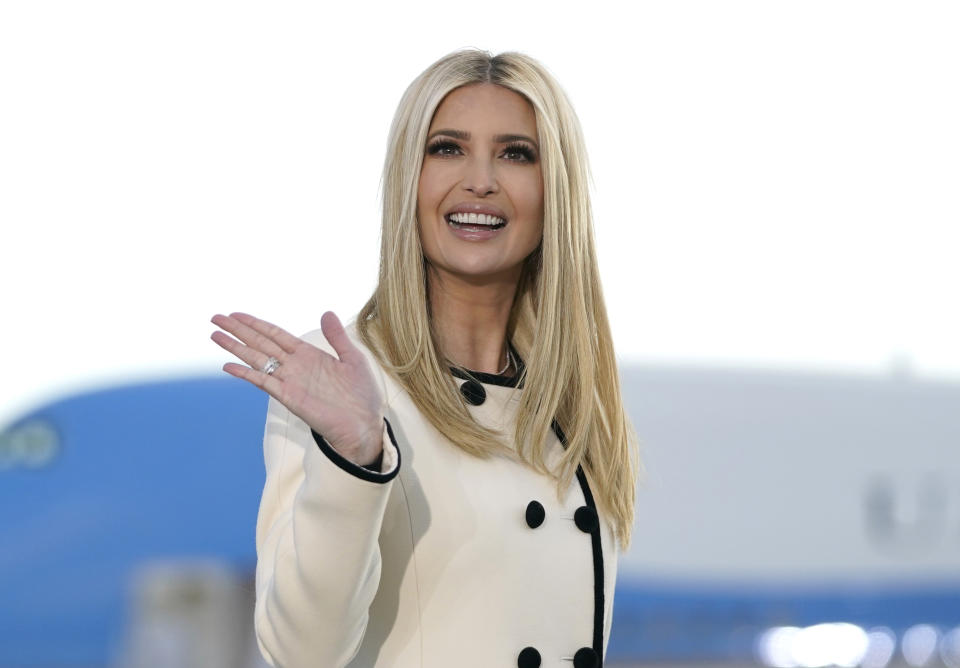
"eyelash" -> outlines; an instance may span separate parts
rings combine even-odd
[[[510,161],[530,163],[535,162],[536,158],[534,150],[525,144],[517,143],[507,145],[504,149],[504,154],[518,154],[523,157],[516,159]],[[441,151],[448,150],[461,150],[461,147],[455,142],[448,140],[437,140],[429,145],[427,151],[428,155],[436,155],[440,157],[451,157],[451,154],[441,153]]]

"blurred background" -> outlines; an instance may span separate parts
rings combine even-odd
[[[960,269],[956,231],[960,222],[960,6],[953,2],[693,1],[614,3],[353,4],[220,2],[34,2],[0,4],[0,213],[4,372],[0,377],[0,668],[259,666],[251,627],[255,516],[263,479],[261,440],[266,397],[218,371],[227,358],[209,339],[212,314],[244,309],[299,333],[316,328],[325,309],[350,320],[375,286],[378,246],[378,185],[389,122],[403,89],[426,66],[452,49],[521,50],[543,61],[564,86],[581,118],[591,157],[599,257],[628,406],[641,438],[645,466],[633,546],[621,561],[607,666],[960,667]]]

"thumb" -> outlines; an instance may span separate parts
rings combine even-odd
[[[357,352],[357,348],[349,338],[341,322],[335,313],[331,311],[327,311],[321,317],[321,329],[323,334],[337,354],[341,361],[345,361],[349,359]]]

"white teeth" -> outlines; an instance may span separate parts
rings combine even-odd
[[[467,213],[458,212],[448,215],[448,221],[462,224],[496,226],[505,223],[505,220],[502,218],[486,214]]]

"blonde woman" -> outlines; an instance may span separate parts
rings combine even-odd
[[[617,368],[596,264],[584,145],[578,121],[563,91],[540,64],[523,54],[466,50],[447,55],[424,71],[407,89],[393,120],[384,172],[382,238],[378,286],[356,318],[345,327],[332,311],[322,314],[321,329],[299,338],[247,314],[215,315],[213,340],[247,364],[226,363],[224,369],[271,394],[264,438],[266,481],[258,518],[256,631],[262,653],[271,665],[287,667],[378,666],[398,668],[601,666],[609,634],[618,553],[631,539],[636,465],[634,436],[622,404]]]

